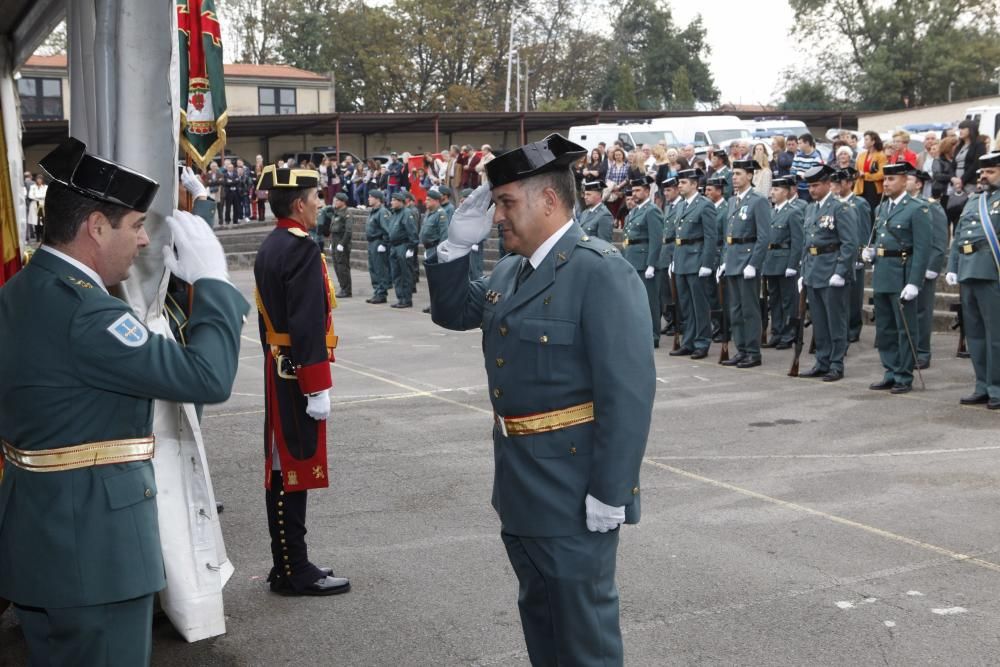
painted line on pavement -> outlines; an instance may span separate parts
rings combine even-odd
[[[811,459],[848,459],[901,457],[993,451],[1000,450],[1000,445],[991,446],[914,450],[909,450],[885,452],[876,452],[849,454],[772,454],[750,455],[669,455],[646,457],[654,461],[711,460],[724,461],[728,460]]]

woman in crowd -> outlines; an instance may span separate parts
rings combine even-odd
[[[34,181],[28,190],[28,218],[27,223],[29,232],[33,231],[35,240],[43,241],[44,213],[44,204],[47,188],[43,175],[40,173],[35,176]]]
[[[480,150],[481,150],[482,155],[480,160],[476,167],[478,174],[479,182],[482,183],[486,177],[486,165],[495,158],[490,145],[488,144],[483,144]]]
[[[584,175],[587,180],[595,180],[599,179],[600,173],[600,165],[602,158],[599,149],[595,148],[590,152],[584,171]]]
[[[623,220],[627,211],[623,205],[622,191],[627,183],[629,176],[629,166],[626,160],[626,153],[621,147],[617,146],[612,149],[606,177],[606,182],[609,193],[606,199],[608,208],[619,223]]]
[[[432,185],[436,186],[441,182],[438,173],[437,162],[431,153],[428,152],[423,154],[423,169],[426,177]]]
[[[834,154],[835,156],[834,165],[836,169],[841,170],[846,169],[853,166],[854,160],[853,152],[848,144],[843,144],[836,149]]]
[[[863,137],[865,151],[860,152],[856,161],[856,168],[860,175],[855,184],[855,194],[863,197],[869,204],[874,212],[882,198],[884,174],[883,169],[887,161],[882,141],[878,134],[873,131],[866,131]]]
[[[787,146],[786,137],[779,135],[775,135],[772,139],[773,167],[779,176],[786,176],[791,174],[791,170],[794,159],[794,151],[789,151]]]
[[[758,143],[753,146],[751,153],[751,159],[755,163],[756,167],[752,177],[752,186],[756,192],[765,198],[769,199],[772,179],[772,174],[766,146],[762,143]]]
[[[947,209],[947,191],[955,171],[954,158],[959,139],[950,136],[943,139],[937,144],[937,155],[933,162],[931,173],[932,177],[931,188],[931,196],[941,201],[941,205]]]
[[[916,168],[917,156],[909,147],[910,135],[904,130],[898,130],[892,134],[893,142],[892,149],[888,157],[888,164],[895,164],[905,162]]]

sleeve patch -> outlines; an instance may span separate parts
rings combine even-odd
[[[126,313],[121,316],[106,329],[115,339],[129,347],[141,347],[148,339],[149,335],[146,329],[133,315]]]

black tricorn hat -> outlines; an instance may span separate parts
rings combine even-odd
[[[651,184],[655,182],[652,176],[645,175],[638,178],[633,178],[629,180],[629,185],[634,188],[635,187],[644,187],[649,188]]]
[[[677,180],[684,179],[695,181],[699,181],[703,174],[702,170],[696,168],[687,169],[678,171],[676,176]]]
[[[53,181],[60,183],[75,192],[95,200],[114,204],[142,212],[147,211],[159,187],[157,182],[124,166],[86,152],[86,144],[70,136],[39,161],[39,165]]]
[[[546,172],[568,167],[574,162],[587,154],[587,149],[554,132],[540,141],[527,144],[498,156],[485,166],[490,183],[493,188],[524,179]]]
[[[883,167],[883,173],[885,176],[898,175],[906,175],[913,171],[913,167],[908,163],[906,161],[892,164],[888,164]]]
[[[316,170],[279,168],[269,165],[263,169],[257,184],[257,190],[288,189],[301,189],[318,187],[319,181],[319,174]]]
[[[603,191],[605,185],[604,181],[600,180],[592,180],[590,181],[584,181],[582,184],[582,189],[585,191]]]
[[[772,187],[781,187],[792,188],[796,187],[795,177],[791,175],[786,175],[784,176],[777,176],[772,179]]]
[[[735,170],[736,169],[740,169],[745,171],[752,172],[757,169],[759,165],[754,161],[750,159],[741,159],[732,161],[731,168]]]
[[[807,183],[813,183],[825,181],[829,181],[834,171],[829,165],[822,164],[813,167],[801,174],[801,178]]]
[[[992,152],[981,156],[979,159],[979,163],[980,167],[995,167],[1000,166],[1000,152]]]

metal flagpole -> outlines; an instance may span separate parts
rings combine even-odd
[[[511,17],[508,53],[508,57],[507,78],[505,103],[504,112],[510,112],[510,92],[512,69],[513,49],[514,25],[513,14]]]
[[[520,111],[521,107],[521,67],[519,55],[519,52],[515,52],[516,81],[516,109]]]

